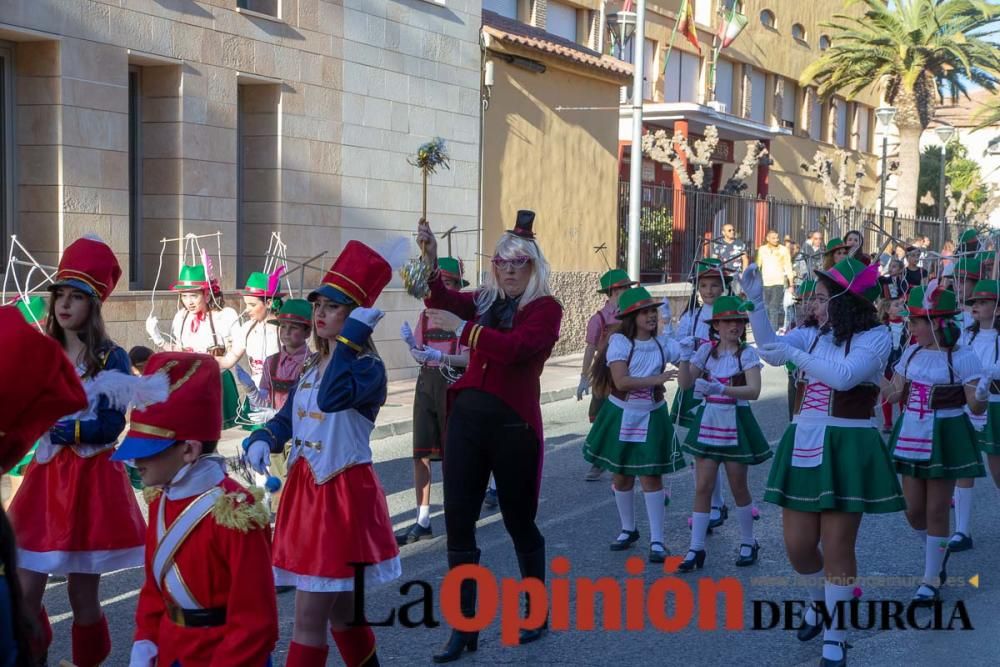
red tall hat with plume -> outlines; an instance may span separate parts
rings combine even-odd
[[[57,420],[87,407],[88,399],[75,370],[58,342],[29,325],[16,306],[0,306],[0,348],[10,352],[0,356],[0,377],[5,378],[0,399],[0,471],[6,471],[15,465],[31,447]]]

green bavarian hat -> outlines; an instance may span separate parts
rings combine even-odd
[[[16,306],[29,324],[44,323],[47,317],[47,304],[42,296],[32,295],[26,300],[22,299],[18,299]]]
[[[973,229],[969,229],[962,233],[959,239],[959,243],[962,244],[978,239],[978,235],[977,230]]]
[[[801,300],[815,293],[816,285],[816,280],[812,279],[808,279],[801,282],[796,291],[796,299]]]
[[[972,257],[963,257],[955,264],[954,275],[964,275],[971,278],[979,279],[982,273],[982,269],[980,259]]]
[[[709,321],[728,320],[749,320],[749,312],[754,310],[753,304],[738,297],[725,295],[718,297],[713,304],[712,315]]]
[[[642,287],[633,287],[624,292],[619,298],[619,311],[617,315],[617,319],[622,319],[627,315],[647,308],[659,306],[663,301],[652,297],[648,291]]]
[[[725,282],[732,280],[733,276],[725,270],[722,261],[716,258],[704,258],[696,261],[694,267],[694,282],[703,277],[723,277]]]
[[[1000,300],[1000,281],[984,279],[978,281],[975,285],[972,293],[968,299],[966,299],[965,304],[970,305],[977,300]]]
[[[304,299],[289,299],[283,303],[279,311],[275,317],[268,320],[269,324],[278,324],[285,322],[305,325],[307,327],[311,326],[312,310],[312,304],[308,301]]]
[[[275,278],[272,285],[272,277],[263,272],[254,272],[248,277],[245,288],[240,292],[244,296],[249,296],[261,298],[271,298],[285,296],[280,290],[280,274],[275,274]]]
[[[619,269],[612,269],[604,273],[600,278],[600,286],[599,293],[609,294],[612,289],[622,287],[630,287],[640,284],[630,279],[626,271]]]
[[[828,241],[824,254],[832,253],[839,249],[843,248],[847,248],[852,247],[845,242],[842,238],[836,237]]]
[[[470,283],[464,279],[461,261],[451,257],[440,257],[438,260],[438,267],[441,273],[461,282],[462,287],[467,287]]]
[[[827,270],[816,269],[814,273],[831,281],[848,292],[866,301],[873,306],[881,291],[878,284],[878,263],[867,265],[853,257],[848,256]]]
[[[938,286],[930,293],[925,285],[911,289],[908,295],[904,316],[911,317],[951,317],[958,313],[956,294],[950,290]]]
[[[209,287],[209,283],[206,277],[206,271],[204,266],[200,265],[183,265],[179,274],[178,280],[170,286],[170,291],[192,291],[207,290]]]

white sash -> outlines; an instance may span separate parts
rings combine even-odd
[[[181,512],[169,528],[165,528],[165,514],[166,496],[161,496],[156,526],[157,534],[157,546],[154,553],[152,569],[154,580],[162,592],[165,587],[183,609],[200,609],[201,607],[187,589],[174,562],[175,555],[180,546],[193,530],[211,511],[218,498],[224,494],[224,490],[217,485],[199,496]]]
[[[738,446],[736,407],[735,399],[714,397],[705,398],[705,405],[700,424],[699,432],[697,441],[705,446],[716,447],[733,447]]]
[[[648,398],[642,399],[633,399],[634,394],[630,392],[628,400],[624,401],[614,396],[610,396],[609,400],[623,410],[620,429],[618,438],[622,442],[646,443],[648,435],[649,414],[663,404],[663,401],[654,402]],[[653,395],[650,389],[649,396]]]

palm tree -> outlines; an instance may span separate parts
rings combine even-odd
[[[897,193],[897,207],[902,214],[915,214],[918,196],[919,138],[946,95],[955,102],[961,94],[968,97],[967,86],[972,82],[993,92],[1000,81],[1000,57],[997,46],[986,40],[999,32],[995,22],[1000,16],[1000,7],[978,0],[898,0],[890,4],[880,0],[849,0],[849,4],[864,3],[865,11],[861,16],[835,15],[834,21],[823,25],[834,31],[831,47],[802,72],[800,86],[816,84],[823,99],[839,93],[849,99],[877,84],[885,102],[897,108],[896,121],[900,135],[899,160],[901,165]]]

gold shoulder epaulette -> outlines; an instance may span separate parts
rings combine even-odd
[[[270,521],[269,513],[262,501],[263,493],[261,489],[255,488],[248,492],[241,491],[225,494],[219,497],[212,509],[212,516],[219,525],[245,533],[252,529],[263,528],[269,525]]]
[[[144,487],[142,490],[142,494],[147,506],[151,505],[155,499],[159,497],[162,493],[162,489],[158,487]]]

